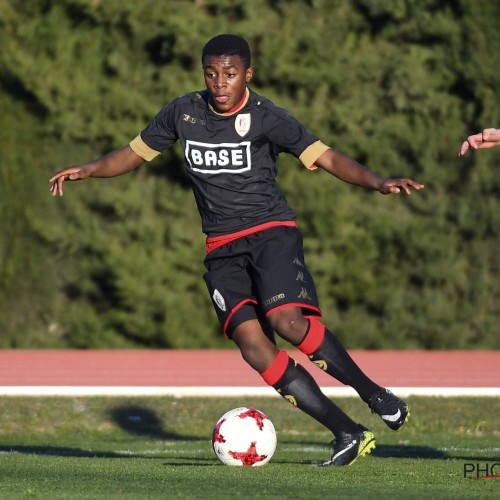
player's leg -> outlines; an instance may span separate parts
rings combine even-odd
[[[409,416],[409,408],[407,404],[388,390],[379,386],[366,375],[355,362],[335,335],[323,326],[318,317],[310,317],[308,330],[297,347],[303,352],[320,368],[341,382],[354,388],[374,413],[377,413],[391,430],[398,430],[407,420]]]
[[[352,358],[335,335],[323,326],[318,317],[303,318],[300,308],[295,307],[282,309],[271,314],[268,319],[276,332],[301,350],[321,369],[344,384],[353,387],[374,412],[378,414],[391,429],[398,430],[408,418],[409,409],[406,403],[386,389],[379,386],[366,375]]]
[[[308,350],[307,355],[314,361],[323,361],[322,368],[339,381],[354,388],[365,402],[369,402],[371,397],[381,388],[364,374],[343,347],[334,334],[326,330],[323,325],[313,318],[309,321],[303,314],[304,309],[312,315],[321,315],[314,281],[306,265],[302,245],[302,236],[296,228],[277,228],[266,232],[268,237],[259,252],[250,261],[254,270],[254,280],[260,301],[275,332],[281,337],[299,348]]]
[[[317,317],[304,318],[299,307],[291,307],[270,313],[269,320],[275,331],[283,338],[299,348],[303,352],[308,355],[311,360],[330,375],[344,384],[353,387],[367,404],[374,393],[380,390],[379,386],[364,374],[334,334],[325,328]]]
[[[312,361],[333,377],[345,384],[354,388],[373,411],[379,414],[390,428],[397,429],[404,423],[408,415],[408,408],[406,403],[379,386],[365,374],[351,357],[336,336],[319,322],[320,309],[314,281],[305,263],[301,233],[295,228],[277,228],[263,233],[268,233],[264,244],[251,260],[254,271],[253,279],[262,305],[273,328],[276,333],[306,353]],[[304,318],[303,311],[308,311],[309,316]]]
[[[230,336],[238,346],[244,360],[253,368],[258,371],[266,383],[274,388],[278,393],[292,404],[305,412],[329,429],[337,437],[346,431],[355,431],[358,425],[343,412],[339,407],[323,394],[313,377],[284,351],[278,349],[274,343],[265,335],[259,321],[256,319],[243,322],[235,328]]]
[[[283,351],[279,351],[274,342],[274,332],[260,308],[256,306],[257,298],[254,294],[253,280],[247,271],[247,263],[248,247],[252,248],[252,242],[242,239],[229,246],[222,247],[209,254],[205,260],[207,271],[204,277],[219,320],[225,335],[236,343],[240,349],[243,359],[253,368],[260,373],[264,380],[286,399],[327,427],[335,436],[340,437],[345,429],[356,430],[358,425],[346,415],[328,398],[322,393],[312,376],[302,367],[296,363]]]
[[[237,326],[231,336],[240,349],[242,356],[248,364],[258,371],[266,383],[271,386],[284,398],[332,431],[335,437],[334,451],[330,460],[322,465],[342,466],[351,464],[359,457],[370,453],[375,446],[375,441],[373,433],[347,416],[337,405],[322,392],[313,377],[299,364],[288,356],[286,352],[277,348],[262,331],[259,320],[249,320]]]

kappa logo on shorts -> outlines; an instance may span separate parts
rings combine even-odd
[[[284,293],[280,293],[264,301],[263,300],[263,305],[266,306],[276,302],[285,298],[285,294]]]
[[[305,281],[304,276],[304,272],[303,272],[299,270],[297,274],[296,281],[300,281],[304,283]]]
[[[250,142],[246,141],[239,143],[229,143],[211,144],[187,140],[185,148],[185,157],[189,166],[193,171],[205,174],[232,173],[238,173],[251,170],[251,165]]]
[[[224,299],[221,294],[217,289],[215,289],[213,295],[213,299],[216,304],[222,311],[226,311],[226,307]]]

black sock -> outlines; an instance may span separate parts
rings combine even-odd
[[[336,437],[343,432],[353,432],[356,428],[357,424],[323,393],[309,372],[287,355],[284,351],[281,351],[272,366],[261,375],[267,383],[276,389],[278,393],[292,404],[312,417],[330,430]]]
[[[302,342],[298,347],[301,351],[308,355],[309,359],[324,371],[342,383],[352,387],[356,390],[364,402],[369,403],[371,396],[380,389],[380,386],[367,377],[351,357],[335,335],[324,327],[317,318],[310,318],[310,326]]]

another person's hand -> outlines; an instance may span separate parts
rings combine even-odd
[[[468,137],[466,141],[464,141],[459,152],[459,156],[463,156],[469,149],[485,149],[494,147],[500,145],[500,129],[488,128],[479,133],[474,134]]]

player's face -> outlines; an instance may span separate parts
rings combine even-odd
[[[253,74],[253,68],[245,68],[245,63],[239,56],[234,55],[230,56],[206,56],[203,62],[203,67],[205,83],[210,95],[210,103],[217,113],[224,113],[229,111],[240,103],[244,96],[247,83],[250,81]]]

